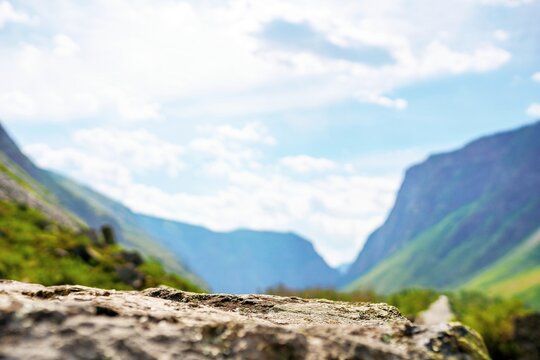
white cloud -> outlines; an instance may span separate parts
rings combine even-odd
[[[449,48],[445,45],[439,42],[433,42],[427,46],[423,57],[420,64],[419,69],[427,74],[435,74],[439,72],[449,71],[454,74],[461,74],[467,72],[486,72],[497,68],[508,62],[511,57],[510,53],[502,49],[491,46],[482,46],[478,48],[471,53],[465,53],[457,52]]]
[[[160,119],[160,111],[161,105],[158,103],[150,103],[150,104],[138,101],[124,97],[117,97],[117,105],[118,113],[123,120],[132,121],[155,120]]]
[[[540,72],[536,72],[538,73],[533,74],[532,79],[533,81],[540,82]]]
[[[337,169],[337,164],[333,161],[328,159],[312,157],[307,155],[300,155],[296,156],[289,156],[285,157],[280,160],[280,164],[284,166],[290,170],[294,172],[301,173],[322,172]]]
[[[101,128],[94,128],[76,131],[73,137],[75,142],[89,153],[93,153],[104,159],[114,159],[120,165],[127,167],[131,172],[140,173],[150,170],[164,169],[169,176],[175,176],[183,169],[185,165],[182,159],[185,150],[179,145],[167,142],[159,138],[145,130],[125,131],[112,130]]]
[[[372,96],[367,96],[365,100],[371,103],[390,108],[393,108],[397,110],[401,110],[405,109],[408,105],[407,101],[403,99],[393,99],[383,96],[378,95],[374,95]]]
[[[530,4],[536,1],[537,0],[479,0],[481,4],[490,5],[500,5],[512,7],[515,7],[523,5]]]
[[[0,47],[0,99],[19,93],[26,99],[18,106],[1,106],[0,116],[15,119],[69,120],[107,114],[114,118],[140,121],[161,119],[171,110],[177,117],[243,115],[330,104],[352,98],[402,110],[407,104],[405,99],[389,99],[388,94],[402,87],[427,79],[471,72],[493,71],[511,59],[508,52],[492,44],[471,40],[474,9],[478,1],[467,0],[445,3],[415,0],[416,5],[388,0],[344,1],[317,0],[316,2],[275,0],[271,3],[252,0],[234,0],[216,3],[181,1],[132,2],[125,0],[84,4],[53,0],[45,2],[27,2],[25,10],[40,18],[39,26],[33,27],[41,40],[29,44],[27,39]],[[352,51],[360,46],[371,46],[389,54],[391,61],[385,64],[370,64],[343,58],[330,58],[321,54],[283,49],[267,49],[259,35],[266,24],[276,19],[308,25],[326,41]],[[9,2],[0,3],[4,14],[15,12]],[[24,16],[17,12],[9,17],[23,21]],[[55,34],[46,42],[46,35]]]
[[[503,42],[509,39],[510,36],[508,32],[500,29],[499,29],[495,31],[494,30],[493,37],[497,40]]]
[[[255,169],[261,165],[257,162],[261,156],[260,146],[269,146],[274,145],[276,141],[274,137],[270,135],[268,129],[263,125],[257,122],[251,122],[239,127],[235,127],[228,125],[221,125],[200,127],[199,130],[205,136],[195,138],[189,142],[189,149],[197,155],[202,155],[206,157],[199,161],[206,162],[205,169],[212,174],[223,175],[232,173],[237,174],[240,167]]]
[[[75,178],[79,179],[88,185],[109,194],[112,189],[121,188],[132,184],[132,179],[130,170],[121,163],[104,157],[82,151],[78,148],[74,147],[68,147],[60,149],[54,149],[46,144],[37,143],[25,147],[24,151],[35,160],[39,166],[60,171]]]
[[[333,265],[352,260],[360,249],[368,234],[383,222],[387,209],[391,206],[400,178],[387,178],[352,175],[346,176],[327,175],[311,181],[297,181],[284,174],[258,173],[248,172],[249,177],[229,178],[233,182],[216,193],[199,195],[180,192],[168,193],[154,187],[136,184],[118,189],[110,194],[125,201],[132,209],[164,217],[204,225],[216,230],[228,231],[240,227],[264,230],[269,229],[287,231],[293,230],[309,238],[321,254]]]
[[[210,133],[215,138],[222,140],[229,139],[241,142],[250,142],[269,145],[274,145],[276,142],[275,138],[270,135],[267,128],[263,125],[257,122],[251,122],[241,127],[235,127],[226,124],[224,125],[200,127],[200,131]]]
[[[37,161],[39,165],[44,167],[63,170],[78,179],[82,179],[91,185],[98,184],[121,187],[132,182],[133,175],[145,173],[149,171],[161,171],[169,177],[174,177],[186,167],[183,158],[184,150],[181,146],[167,142],[144,130],[128,131],[120,131],[101,128],[78,130],[72,136],[74,146],[60,149],[54,149],[45,144],[35,144],[25,147],[25,151]]]
[[[26,13],[17,10],[13,7],[9,1],[0,1],[0,29],[8,23],[18,23],[27,24],[31,22],[30,17]]]
[[[533,103],[527,108],[526,113],[527,115],[534,118],[540,118],[540,103]]]
[[[265,127],[255,122],[239,127],[208,127],[200,130],[210,136],[187,142],[200,145],[183,147],[164,142],[146,131],[130,132],[97,128],[74,132],[71,146],[56,148],[42,144],[30,145],[24,149],[39,165],[65,173],[122,202],[136,211],[206,226],[216,230],[232,230],[240,227],[265,230],[295,231],[313,241],[316,248],[331,264],[336,265],[353,259],[369,233],[382,222],[393,201],[401,176],[397,174],[375,176],[361,175],[362,161],[357,166],[309,156],[292,156],[273,160],[264,154],[264,149],[272,149],[265,142],[272,137]],[[191,181],[205,183],[211,179],[220,183],[219,188],[195,193],[182,190],[167,191],[144,183],[137,176],[142,169],[151,170],[158,176],[177,166],[183,166]],[[221,166],[220,171],[198,172],[201,163],[210,166]],[[298,178],[297,171],[314,171],[309,178]],[[201,139],[212,141],[206,148]],[[233,154],[232,149],[241,151],[242,156]],[[210,156],[204,159],[198,158],[202,153]],[[180,156],[186,163],[178,163]]]
[[[10,91],[0,94],[0,107],[4,114],[8,115],[12,114],[16,114],[18,116],[31,116],[35,114],[35,106],[32,99],[24,93],[17,91]]]
[[[71,56],[75,54],[79,51],[79,46],[68,36],[63,34],[59,34],[54,36],[53,40],[55,44],[54,52],[60,56]]]

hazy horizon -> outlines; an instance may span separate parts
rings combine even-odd
[[[332,267],[355,259],[368,234],[383,222],[392,205],[405,168],[424,159],[428,154],[452,150],[478,137],[528,124],[540,118],[540,47],[539,2],[528,0],[462,0],[450,3],[422,1],[315,1],[277,1],[268,4],[252,1],[97,1],[85,3],[14,1],[0,0],[0,111],[0,117],[28,155],[41,166],[63,173],[121,202],[136,211],[225,231],[239,228],[292,231],[310,240]]]

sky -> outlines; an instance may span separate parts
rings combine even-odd
[[[370,233],[384,221],[394,201],[406,168],[434,153],[455,149],[479,136],[524,125],[540,118],[540,0],[266,0],[117,0],[71,1],[0,0],[0,118],[29,156],[41,166],[69,176],[121,202],[137,212],[198,224],[220,231],[244,228],[295,232],[311,240],[317,250],[333,267],[354,260]]]

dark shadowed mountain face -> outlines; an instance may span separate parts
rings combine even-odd
[[[338,277],[338,272],[328,266],[315,250],[310,242],[292,233],[283,233],[242,230],[224,233],[214,232],[204,228],[140,215],[139,220],[145,230],[159,240],[163,246],[169,249],[207,282],[215,292],[249,293],[260,292],[279,284],[294,288],[301,288],[317,286],[334,286]]]
[[[51,201],[45,204],[40,208],[60,219],[66,218],[64,222],[77,222],[61,212],[61,208],[67,209],[90,227],[97,228],[105,224],[111,225],[117,234],[119,242],[127,247],[136,249],[145,255],[157,258],[170,270],[193,280],[209,284],[213,291],[238,293],[263,291],[269,287],[283,285],[293,288],[303,288],[311,286],[334,286],[338,277],[337,271],[329,267],[317,253],[310,242],[294,234],[251,231],[244,230],[227,233],[216,233],[204,228],[178,222],[172,222],[140,215],[133,212],[125,206],[63,176],[38,168],[24,155],[6,132],[0,125],[0,165],[7,165],[28,183],[33,183],[33,191],[37,190]],[[16,184],[16,179],[9,178],[6,173],[0,171],[0,200],[3,194],[2,179],[7,179],[5,183]],[[27,190],[17,186],[23,196],[28,197]]]
[[[460,286],[480,271],[499,259],[528,238],[540,225],[540,122],[519,129],[479,139],[457,151],[432,156],[422,163],[410,168],[407,172],[393,208],[385,223],[368,238],[366,244],[344,279],[344,284],[360,278],[352,287],[368,286],[381,291],[392,291],[403,287],[420,286],[444,288]]]

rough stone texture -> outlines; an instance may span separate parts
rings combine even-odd
[[[0,359],[205,359],[209,358],[226,359],[435,359],[442,358],[465,359],[487,359],[484,345],[476,333],[459,324],[444,324],[428,328],[413,325],[394,308],[385,304],[357,304],[262,295],[216,295],[188,293],[168,288],[156,288],[138,292],[104,290],[78,286],[60,286],[52,287],[0,280]]]

